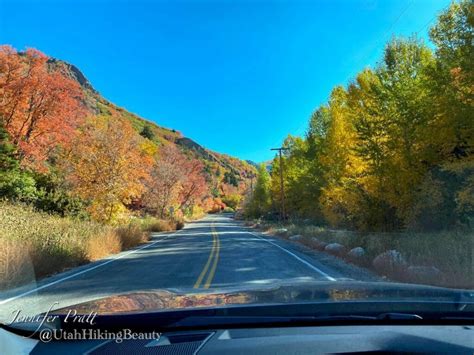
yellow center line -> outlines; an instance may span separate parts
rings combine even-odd
[[[212,232],[213,238],[213,245],[210,254],[206,263],[202,271],[193,287],[194,288],[199,288],[201,283],[205,276],[210,266],[216,251],[217,241],[217,234],[215,234],[213,230]],[[213,227],[214,226],[210,227],[213,228]]]
[[[213,234],[216,236],[217,242],[216,250],[214,258],[213,265],[208,275],[208,277],[205,284],[202,288],[208,289],[210,286],[216,271],[217,266],[219,258],[220,245],[220,241],[219,236],[214,227],[213,229]]]

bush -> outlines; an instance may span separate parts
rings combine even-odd
[[[127,249],[148,241],[148,234],[142,229],[140,225],[131,223],[127,226],[117,228],[117,233],[119,237],[122,249]]]
[[[81,220],[74,218],[48,214],[37,210],[32,205],[14,204],[0,200],[0,289],[17,286],[63,270],[105,257],[148,241],[150,232],[165,231],[170,231],[183,228],[184,224],[182,220],[171,221],[158,219],[150,217],[128,221],[127,225],[115,228],[94,222]]]
[[[439,168],[435,169],[428,173],[418,189],[415,193],[415,202],[412,207],[408,210],[405,218],[409,229],[416,231],[438,231],[455,228],[460,226],[469,227],[470,221],[474,216],[474,194],[472,188],[474,180],[474,168],[464,166],[459,168],[443,169]]]
[[[157,220],[157,221],[149,225],[147,229],[150,232],[157,232],[170,231],[174,230],[174,229],[170,221],[162,220]]]
[[[178,230],[182,229],[184,226],[184,221],[180,219],[177,219],[173,221],[169,220],[156,219],[152,218],[154,219],[148,219],[144,221],[146,222],[142,222],[142,225],[145,230],[149,232],[164,232]]]
[[[148,232],[162,232],[175,230],[175,227],[172,221],[151,217],[146,217],[140,220],[140,224],[142,229]]]
[[[206,213],[205,212],[202,206],[196,205],[195,206],[191,206],[191,207],[185,210],[184,216],[185,216],[187,220],[194,220],[199,219],[205,216]]]
[[[45,212],[57,214],[61,216],[72,216],[87,219],[88,215],[85,209],[85,206],[82,200],[70,196],[63,191],[55,190],[49,192],[43,189],[42,189],[37,192],[37,197],[33,205],[39,210],[45,211]]]
[[[36,184],[34,178],[27,173],[19,171],[13,170],[12,171],[2,172],[0,174],[0,196],[8,199],[26,202],[31,202],[36,200],[38,192],[36,188]]]
[[[106,234],[102,235],[97,235],[93,236],[88,240],[87,247],[86,251],[87,259],[91,261],[97,260],[105,257],[110,254],[114,254],[120,252],[122,248],[122,242],[121,238],[117,232],[110,229]]]
[[[176,230],[180,230],[184,228],[184,221],[180,220],[179,220],[177,221],[176,222]]]
[[[232,194],[222,197],[222,202],[226,204],[225,205],[233,209],[234,210],[238,207],[241,201],[242,197],[240,194]]]
[[[155,137],[155,133],[154,135],[153,131],[149,125],[145,125],[141,131],[140,134],[141,136],[150,140],[153,140]]]

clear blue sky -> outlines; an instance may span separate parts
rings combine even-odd
[[[280,144],[287,134],[304,134],[311,111],[326,101],[331,90],[335,85],[347,83],[357,72],[379,60],[384,44],[393,33],[404,36],[417,32],[426,39],[427,25],[439,11],[449,5],[449,0],[376,0],[240,1],[236,0],[206,1],[195,0],[181,1],[106,1],[0,0],[0,43],[12,45],[19,50],[32,46],[51,56],[71,62],[80,68],[97,90],[114,103],[166,127],[174,128],[208,148],[258,162],[269,159],[274,155],[269,149]]]

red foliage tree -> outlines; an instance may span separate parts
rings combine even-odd
[[[194,205],[197,199],[203,197],[208,191],[208,186],[206,182],[205,178],[203,174],[203,164],[198,160],[184,160],[181,167],[183,173],[183,177],[181,185],[180,194],[179,192],[180,209],[183,210],[188,207]]]
[[[45,168],[44,163],[56,146],[67,145],[70,141],[79,119],[84,117],[86,111],[82,104],[83,94],[79,84],[66,76],[58,70],[49,70],[48,65],[48,57],[39,51],[32,49],[20,54],[10,46],[0,46],[0,118],[20,153],[22,165],[32,167],[40,170]]]
[[[197,160],[189,159],[185,156],[173,145],[167,145],[161,148],[156,160],[151,169],[150,174],[150,178],[146,183],[146,190],[143,200],[148,209],[163,219],[169,212],[170,207],[176,207],[182,211],[198,202],[207,192],[208,187],[202,172],[203,168],[202,163]]]

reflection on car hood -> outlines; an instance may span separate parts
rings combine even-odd
[[[216,290],[205,292],[184,292],[165,290],[158,290],[115,295],[55,310],[54,313],[61,314],[73,309],[79,314],[94,312],[101,314],[113,314],[201,308],[210,308],[235,305],[300,303],[315,302],[379,301],[444,301],[449,302],[474,301],[474,292],[469,290],[458,290],[418,285],[377,282],[323,282],[273,286],[269,288],[259,288]]]

